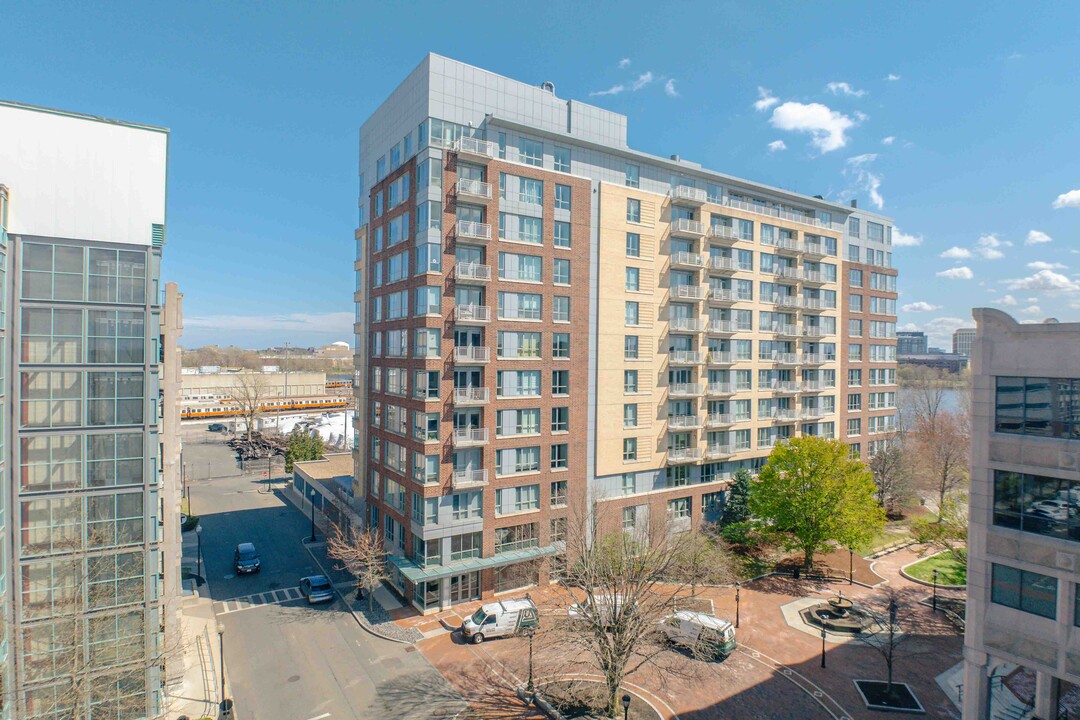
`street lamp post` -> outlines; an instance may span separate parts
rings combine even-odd
[[[217,629],[219,637],[219,655],[221,671],[221,701],[224,707],[226,696],[224,651],[223,640],[225,629],[223,623],[218,622]]]
[[[736,614],[735,627],[738,628],[740,619],[740,583],[736,581],[735,586],[736,591],[735,595],[736,609]]]
[[[621,699],[621,703],[623,707],[624,711],[624,720],[628,720],[628,712],[631,701],[631,696],[628,694],[624,694]]]
[[[849,547],[849,586],[853,584],[853,549]]]
[[[823,627],[821,630],[822,645],[821,664],[821,668],[826,668],[826,639],[827,635],[826,631]]]
[[[197,574],[201,580],[203,574],[201,544],[202,528],[201,523],[196,526],[195,530],[197,539]]]
[[[311,501],[311,533],[310,542],[314,543],[316,540],[315,510],[314,501],[314,494],[312,494]]]
[[[933,582],[932,605],[932,609],[935,613],[937,609],[937,593],[938,571],[937,569],[933,569]]]

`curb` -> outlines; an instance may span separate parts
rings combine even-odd
[[[932,588],[936,587],[938,589],[967,591],[967,584],[960,585],[939,583],[935,584],[915,577],[906,572],[907,568],[933,557],[944,554],[949,551],[942,551],[918,559],[899,568],[899,574],[909,581],[919,585]]]

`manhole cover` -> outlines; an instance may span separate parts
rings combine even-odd
[[[416,647],[411,645],[407,647],[405,649],[406,654],[407,653],[416,652]]]
[[[296,682],[300,680],[300,676],[298,675],[293,675],[288,678],[288,682]]]

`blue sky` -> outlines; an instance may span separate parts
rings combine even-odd
[[[938,345],[979,305],[995,304],[1023,319],[1080,319],[1080,46],[1073,30],[1080,25],[1080,5],[1073,3],[665,3],[410,3],[51,3],[6,3],[0,57],[1,98],[171,127],[166,275],[185,291],[185,346],[229,342],[252,347],[288,341],[305,345],[351,339],[357,128],[429,50],[527,82],[554,81],[560,96],[585,100],[628,115],[631,146],[664,156],[675,153],[717,170],[836,200],[851,198],[893,217],[909,245],[894,253],[901,275],[900,324],[927,330]]]

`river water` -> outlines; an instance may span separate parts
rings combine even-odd
[[[900,411],[903,427],[910,429],[914,418],[911,415],[910,391],[902,388],[899,391],[897,400]],[[961,400],[963,391],[954,389],[946,389],[943,393],[940,409],[943,411],[955,412],[961,410]]]

